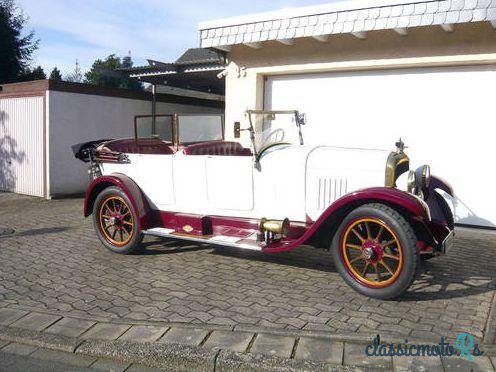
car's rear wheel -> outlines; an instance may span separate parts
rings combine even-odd
[[[137,215],[129,199],[122,190],[116,187],[110,187],[103,190],[97,197],[94,204],[93,213],[93,219],[94,227],[100,240],[105,247],[116,253],[124,254],[137,253],[140,249],[140,244],[143,238],[143,235],[137,222]]]
[[[336,232],[332,244],[332,253],[335,265],[340,274],[349,285],[362,294],[379,299],[389,299],[401,295],[413,281],[418,263],[417,242],[413,229],[403,216],[393,209],[383,204],[368,204],[359,207],[348,214]]]

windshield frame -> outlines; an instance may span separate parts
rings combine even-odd
[[[173,113],[171,114],[143,115],[134,115],[134,135],[136,143],[139,144],[139,139],[150,139],[154,138],[170,143],[177,148],[181,145],[185,145],[200,142],[208,142],[225,141],[225,117],[223,114],[211,113]],[[220,117],[221,123],[221,139],[216,139],[193,142],[180,142],[180,127],[179,120],[181,116],[193,117],[212,116]],[[156,118],[164,118],[162,117],[170,118],[171,132],[171,139],[164,139],[157,136]],[[142,119],[145,118],[151,118],[151,137],[138,137],[138,128],[139,124],[138,119]]]
[[[301,115],[298,110],[272,110],[268,111],[264,110],[247,110],[245,115],[248,115],[249,122],[249,126],[250,137],[252,144],[253,152],[257,164],[261,156],[267,149],[277,145],[290,144],[289,142],[280,141],[271,143],[258,149],[257,149],[255,137],[255,131],[252,118],[252,115],[294,115],[295,122],[298,132],[299,142],[299,146],[304,144],[301,127],[304,123],[304,115]]]
[[[174,141],[177,146],[181,145],[185,145],[193,143],[204,142],[208,142],[225,141],[225,123],[223,114],[207,113],[193,113],[191,114],[174,114],[174,118],[173,123],[174,130],[173,132],[175,136]],[[180,139],[180,120],[179,120],[181,116],[186,117],[200,117],[211,116],[220,117],[221,123],[221,139],[214,139],[201,141],[189,142],[181,142]]]

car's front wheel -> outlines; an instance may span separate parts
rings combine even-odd
[[[370,297],[381,299],[389,299],[401,295],[413,281],[418,263],[417,242],[413,229],[403,216],[393,209],[383,204],[367,204],[357,208],[347,215],[335,234],[331,247],[334,263],[341,276],[352,287],[359,292]]]
[[[108,187],[101,192],[97,197],[94,204],[93,213],[93,219],[94,227],[98,237],[105,247],[116,253],[124,254],[137,253],[140,249],[140,244],[143,238],[143,235],[137,222],[137,214],[132,205],[129,199],[123,191],[116,187]]]

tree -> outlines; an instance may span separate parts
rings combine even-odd
[[[129,68],[133,66],[131,56],[124,56],[122,59],[114,54],[110,54],[105,60],[97,59],[93,64],[90,70],[85,75],[85,82],[91,84],[99,86],[117,88],[124,88],[138,90],[142,90],[143,86],[141,82],[130,78],[118,69]]]
[[[62,80],[62,76],[60,70],[56,67],[54,67],[50,74],[49,78],[52,80],[56,80],[60,81]]]
[[[31,70],[30,68],[26,68],[23,72],[21,77],[18,81],[24,81],[41,80],[46,79],[46,75],[42,67],[41,66],[37,66],[37,67]]]
[[[22,36],[24,26],[27,18],[19,8],[15,4],[13,0],[0,0],[0,83],[6,83],[24,80],[23,76],[25,72],[29,70],[29,64],[32,59],[32,53],[37,50],[39,40],[34,40],[34,31],[30,31],[26,36]]]
[[[83,76],[77,59],[75,65],[75,69],[73,72],[66,76],[66,81],[79,83],[83,82]]]

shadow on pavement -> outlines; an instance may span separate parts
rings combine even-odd
[[[64,227],[60,227],[42,228],[19,231],[15,233],[15,236],[19,237],[20,236],[28,236],[41,235],[58,233],[70,230],[71,228],[72,227],[65,226]]]

